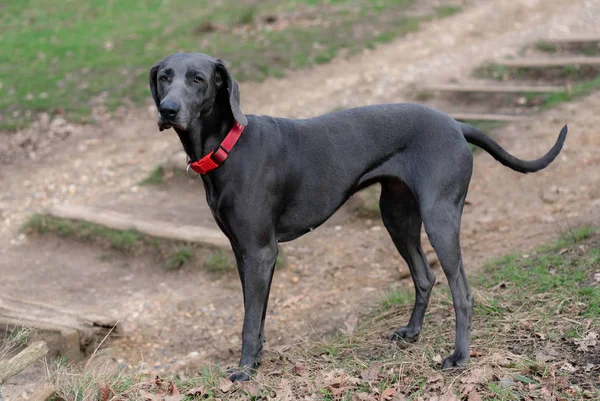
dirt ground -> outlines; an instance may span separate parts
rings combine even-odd
[[[125,334],[113,344],[115,360],[122,365],[171,372],[201,362],[235,364],[241,347],[242,299],[238,278],[232,274],[216,278],[198,266],[168,273],[149,256],[128,257],[95,247],[56,238],[28,238],[19,230],[26,217],[55,203],[93,204],[182,223],[211,224],[200,182],[173,180],[161,186],[145,187],[136,184],[180,146],[173,131],[157,132],[154,106],[123,110],[99,125],[80,127],[64,122],[41,122],[33,127],[41,138],[50,132],[59,133],[41,149],[13,148],[0,159],[0,240],[5,245],[0,248],[1,293],[113,316],[121,321]],[[293,117],[313,116],[336,108],[407,100],[419,82],[444,82],[463,77],[484,60],[516,55],[523,45],[545,37],[600,34],[600,1],[527,0],[523,1],[486,0],[477,2],[455,16],[425,24],[420,31],[347,60],[343,59],[305,71],[290,72],[286,78],[240,85],[244,112]],[[569,136],[561,156],[547,170],[525,176],[506,169],[482,151],[475,158],[475,169],[463,218],[462,241],[466,269],[478,269],[486,260],[512,252],[526,251],[575,225],[600,223],[600,94],[595,94],[539,114],[535,120],[508,126],[497,133],[497,140],[510,152],[522,158],[537,158],[552,146],[563,124],[569,122]],[[266,329],[269,347],[285,346],[349,326],[392,286],[410,286],[410,280],[399,280],[404,266],[380,221],[355,219],[344,208],[331,221],[297,241],[281,245],[288,258],[288,267],[275,273]]]

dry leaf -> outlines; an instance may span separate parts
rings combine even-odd
[[[162,400],[164,401],[179,401],[183,400],[184,396],[184,395],[178,393],[173,395],[167,396]]]
[[[427,379],[427,383],[432,384],[432,383],[441,382],[439,381],[443,382],[444,381],[444,377],[439,373],[436,374],[432,376]]]
[[[594,348],[597,344],[598,333],[591,331],[582,339],[575,339],[574,341],[579,347],[578,349],[584,352],[589,352],[589,348]]]
[[[360,393],[354,393],[352,396],[352,401],[377,401],[377,399],[375,397],[368,393],[362,392],[358,392]]]
[[[219,380],[219,384],[218,388],[221,392],[226,393],[230,391],[234,384],[232,381],[226,378],[220,378]]]
[[[360,375],[363,380],[370,381],[376,380],[379,376],[380,371],[382,366],[380,362],[375,362],[367,369],[363,371]]]
[[[305,363],[296,363],[296,364],[292,370],[294,371],[292,372],[299,376],[304,377],[308,376],[309,372],[308,373],[307,367]]]
[[[487,366],[480,368],[476,368],[467,373],[465,376],[461,378],[461,383],[470,384],[485,384],[493,377],[493,373],[492,369]]]
[[[439,397],[439,401],[459,401],[458,397],[451,391],[449,391],[443,394]]]
[[[113,394],[112,390],[109,385],[102,383],[104,384],[98,384],[100,395],[100,401],[109,401]]]
[[[350,334],[355,333],[358,322],[358,316],[352,314],[344,324],[345,325],[345,329],[341,329],[340,331],[345,334]]]
[[[382,401],[388,401],[393,399],[397,392],[397,389],[395,388],[388,388],[382,392],[380,399]]]
[[[469,393],[467,400],[470,401],[482,401],[482,399],[478,392],[475,390]]]
[[[277,391],[277,400],[280,401],[292,401],[295,399],[293,395],[292,387],[287,379],[282,379],[280,383],[280,387]]]
[[[437,355],[432,358],[432,361],[437,363],[440,364],[442,363],[442,358],[440,354]]]
[[[178,395],[179,393],[179,391],[175,383],[173,382],[169,382],[167,389],[167,394],[170,395]]]
[[[141,390],[139,393],[141,397],[141,400],[146,401],[162,401],[162,397],[158,395],[151,393],[147,391]]]
[[[574,373],[578,369],[568,362],[566,362],[561,366],[560,370],[565,371],[569,373]]]
[[[200,397],[204,395],[205,391],[204,387],[203,386],[199,386],[191,389],[186,392],[185,394],[193,397]]]
[[[250,382],[251,381],[247,382],[243,382],[240,386],[242,390],[252,397],[255,397],[259,395],[259,388],[257,383],[252,381]]]

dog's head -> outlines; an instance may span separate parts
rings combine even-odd
[[[231,115],[241,125],[247,125],[246,117],[240,108],[240,97],[239,86],[227,68],[224,62],[204,54],[196,53],[177,53],[169,56],[152,67],[149,76],[149,83],[152,96],[159,112],[158,125],[160,130],[175,128],[179,135],[193,129],[195,124],[213,113],[214,109],[218,108],[223,118]]]

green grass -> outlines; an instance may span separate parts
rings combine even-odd
[[[405,306],[410,305],[414,300],[414,294],[410,293],[410,292],[403,289],[395,289],[387,292],[381,301],[381,309],[385,311],[389,310],[396,307]]]
[[[546,42],[542,40],[543,41],[539,41],[535,44],[535,48],[540,51],[547,53],[555,53],[558,51],[558,47],[555,43]]]
[[[235,270],[235,263],[232,257],[224,252],[219,250],[213,253],[210,257],[205,260],[204,266],[209,272],[217,274],[221,274],[233,271]]]
[[[449,5],[447,6],[439,6],[435,8],[435,15],[438,17],[446,17],[451,16],[460,12],[461,11],[461,7],[457,6]]]
[[[155,242],[142,234],[134,230],[116,230],[95,224],[79,221],[58,218],[51,216],[41,215],[35,214],[24,224],[24,230],[29,233],[36,233],[40,234],[55,233],[62,237],[69,237],[88,242],[99,242],[107,244],[113,249],[127,253],[131,252],[145,244],[152,244]]]
[[[128,256],[134,257],[142,253],[152,252],[166,270],[174,270],[193,265],[205,265],[212,273],[213,269],[220,270],[226,269],[218,263],[231,260],[231,256],[222,251],[217,251],[216,261],[204,255],[211,250],[198,246],[168,239],[149,236],[133,230],[116,230],[92,223],[82,221],[58,218],[53,216],[37,214],[30,217],[23,227],[24,232],[34,235],[54,234],[58,236],[101,246]],[[104,253],[97,257],[100,262],[113,263],[113,253]],[[124,268],[130,264],[126,261],[121,263]],[[232,265],[226,267],[227,270],[235,270]],[[199,263],[192,263],[193,259],[199,259]]]
[[[422,18],[405,17],[405,11],[415,0],[374,0],[363,2],[352,0],[340,0],[325,2],[292,0],[242,1],[173,0],[166,2],[157,0],[105,1],[80,0],[63,2],[59,8],[52,0],[28,0],[3,4],[0,16],[0,129],[13,129],[27,125],[37,112],[64,113],[70,120],[90,122],[90,110],[100,102],[110,110],[122,105],[149,100],[147,76],[150,66],[170,53],[180,51],[203,52],[226,60],[238,80],[261,80],[269,76],[282,76],[285,70],[300,68],[330,61],[343,48],[347,54],[354,54],[379,42],[385,42],[419,28],[419,21],[449,15],[455,9],[443,7]],[[278,23],[283,19],[299,11],[300,18]],[[265,22],[268,18],[275,19],[275,25]],[[327,14],[326,23],[317,20]]]
[[[566,91],[554,93],[547,96],[543,102],[542,107],[546,108],[550,108],[563,103],[568,102],[576,98],[584,96],[600,88],[600,75],[594,79],[573,85],[570,91]]]
[[[165,179],[165,171],[162,165],[158,165],[151,171],[149,175],[137,184],[144,186],[157,185],[164,183]]]
[[[189,263],[192,258],[193,258],[194,254],[193,250],[186,248],[180,248],[171,255],[166,261],[165,267],[167,270],[171,270],[178,269]]]

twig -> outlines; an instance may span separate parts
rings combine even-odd
[[[119,321],[118,320],[105,336],[95,349],[93,353],[86,364],[84,368],[84,369],[87,368],[94,358],[99,349],[103,344],[108,337],[113,331],[117,326],[119,323]]]
[[[39,341],[34,343],[6,362],[0,364],[0,384],[17,374],[35,362],[48,353],[49,349],[45,341]]]

